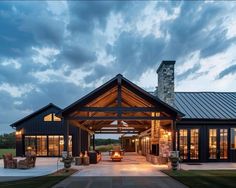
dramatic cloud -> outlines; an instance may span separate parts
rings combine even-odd
[[[171,2],[125,2],[119,1],[99,2],[91,1],[87,2],[73,1],[11,2],[0,2],[0,118],[0,132],[7,132],[11,130],[8,125],[50,102],[54,103],[63,108],[119,73],[149,91],[153,91],[157,84],[156,70],[161,60],[176,60],[176,90],[180,91],[236,91],[236,52],[236,27],[235,16],[236,2],[213,2],[209,1],[181,2],[177,1]]]

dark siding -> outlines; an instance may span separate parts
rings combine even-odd
[[[16,130],[21,130],[22,132],[22,136],[18,136],[16,140],[16,156],[20,156],[24,155],[24,145],[23,141],[24,135],[64,135],[66,130],[64,126],[62,121],[60,122],[46,122],[43,120],[45,115],[49,114],[50,113],[56,113],[58,112],[58,108],[52,107],[48,107],[50,108],[46,109],[40,113],[24,121],[17,125]],[[79,155],[80,151],[79,145],[78,140],[79,142],[79,128],[75,127],[71,125],[69,128],[69,134],[72,135],[72,152],[74,156]],[[86,136],[84,133],[82,138],[86,140]],[[86,145],[86,141],[82,143]],[[83,146],[84,148],[86,147],[87,149],[87,146]]]
[[[228,160],[226,161],[236,162],[236,150],[231,150],[230,147],[230,128],[236,128],[236,121],[231,121],[227,120],[223,121],[215,120],[204,120],[206,121],[200,120],[193,120],[195,119],[189,120],[184,120],[184,119],[178,122],[177,121],[176,128],[179,129],[184,129],[199,128],[200,132],[200,149],[199,147],[200,155],[200,162],[209,162],[208,157],[208,146],[209,140],[208,130],[209,128],[228,129],[228,152],[229,150]]]

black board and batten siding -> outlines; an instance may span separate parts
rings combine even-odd
[[[21,131],[21,135],[20,136],[16,136],[16,155],[19,156],[24,156],[25,150],[24,144],[25,146],[24,140],[25,136],[33,136],[38,135],[43,136],[48,135],[46,136],[55,135],[60,135],[65,137],[66,131],[66,126],[63,125],[63,121],[44,121],[44,116],[48,115],[49,114],[54,113],[56,114],[61,109],[54,105],[49,105],[21,120],[13,124],[16,128],[16,131]],[[85,131],[81,130],[77,127],[70,125],[69,128],[69,133],[72,137],[72,152],[73,156],[80,155],[78,154],[82,151],[88,150],[88,133]],[[79,140],[86,140],[81,142],[82,145],[79,144]],[[79,138],[79,136],[80,131],[81,132],[81,136]]]

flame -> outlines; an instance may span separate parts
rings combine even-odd
[[[113,157],[120,157],[120,153],[118,152],[114,152]]]

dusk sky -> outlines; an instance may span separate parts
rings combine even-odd
[[[63,108],[70,104],[110,79],[120,73],[132,81],[148,91],[153,91],[157,83],[156,69],[162,60],[176,60],[175,91],[236,91],[236,2],[214,2],[210,1],[204,2],[193,1],[189,2],[148,2],[144,1],[136,2],[117,2],[113,1],[103,2],[80,2],[76,1],[64,2],[60,1],[46,2],[0,2],[0,133],[13,131],[9,125],[51,102]]]

